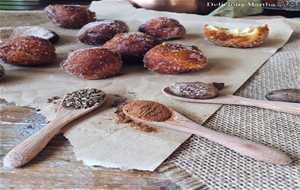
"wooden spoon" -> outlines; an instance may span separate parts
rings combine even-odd
[[[54,117],[51,122],[42,129],[19,144],[8,153],[5,157],[3,163],[3,167],[11,167],[15,168],[23,165],[33,159],[47,144],[60,129],[70,122],[94,110],[102,105],[106,99],[107,95],[102,91],[101,91],[104,95],[102,101],[98,104],[93,106],[89,108],[84,108],[78,109],[67,107],[63,105],[63,101],[65,100],[68,95],[64,97],[60,104]]]
[[[196,99],[181,97],[174,94],[169,90],[169,87],[162,88],[162,92],[167,96],[180,101],[193,102],[199,103],[216,104],[225,104],[242,105],[251,106],[268,109],[274,110],[276,111],[288,113],[300,115],[300,104],[296,103],[281,102],[275,101],[270,101],[258,100],[240,97],[241,96],[237,96],[221,93],[216,97],[209,99]]]
[[[229,135],[225,133],[215,131],[211,129],[206,128],[200,125],[193,122],[172,109],[167,107],[171,112],[171,118],[160,122],[154,121],[146,121],[127,112],[126,104],[123,109],[123,112],[128,116],[135,120],[139,121],[148,125],[153,125],[177,130],[192,134],[198,135],[220,144],[239,153],[250,157],[258,160],[273,164],[279,164],[284,165],[288,164],[292,162],[291,158],[279,150],[273,149],[264,145],[244,139]],[[143,115],[147,115],[147,113],[143,113]]]

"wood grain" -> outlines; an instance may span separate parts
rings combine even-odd
[[[159,189],[180,190],[181,188],[162,174],[158,172],[136,171],[123,171],[118,169],[100,167],[90,167],[86,166],[81,162],[76,160],[72,147],[68,140],[61,133],[57,133],[54,137],[40,153],[30,162],[19,168],[8,169],[3,167],[3,158],[11,149],[27,138],[18,132],[18,129],[26,124],[29,120],[33,121],[32,117],[37,117],[33,109],[24,107],[17,107],[0,99],[0,112],[5,108],[5,112],[1,112],[1,118],[5,118],[5,122],[0,118],[0,133],[1,137],[0,146],[0,154],[1,180],[0,185],[1,189],[44,189],[48,188],[55,189],[127,189],[143,189],[147,190],[154,189]],[[14,117],[5,117],[6,114]]]
[[[268,109],[277,111],[287,113],[300,115],[300,104],[298,103],[284,102],[259,100],[247,98],[242,97],[228,94],[220,93],[217,97],[206,99],[195,99],[178,96],[169,91],[169,87],[166,87],[162,89],[162,91],[165,95],[171,98],[181,101],[191,102],[198,103],[219,104],[243,105]]]
[[[222,145],[241,154],[255,159],[261,161],[273,164],[277,164],[284,165],[291,164],[292,160],[289,156],[282,152],[278,150],[250,140],[244,139],[221,132],[216,131],[195,123],[177,112],[170,108],[168,108],[171,113],[171,117],[165,120],[161,121],[155,121],[147,120],[131,113],[128,108],[132,102],[130,102],[123,107],[123,112],[128,116],[138,121],[146,124],[152,126],[152,125],[176,130],[184,132],[201,136],[209,140]],[[143,115],[147,115],[149,110],[149,105],[145,106],[140,106],[139,112]],[[141,109],[146,107],[148,109]]]

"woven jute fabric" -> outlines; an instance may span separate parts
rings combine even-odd
[[[239,154],[222,146],[212,142],[204,138],[194,135],[184,143],[164,162],[156,170],[163,173],[183,188],[181,189],[241,189],[245,190],[262,189],[274,189],[293,190],[300,189],[300,117],[296,115],[283,113],[265,109],[245,106],[238,106],[224,105],[204,123],[205,127],[250,140],[281,150],[293,158],[293,163],[287,166],[275,165],[261,162]],[[299,76],[300,60],[300,27],[298,27],[293,34],[285,46],[280,49],[237,91],[235,95],[255,99],[265,100],[265,94],[273,90],[287,88],[300,88]],[[13,26],[38,25],[49,21],[43,11],[17,12],[7,11],[0,11],[0,27]]]
[[[49,18],[47,17],[43,11],[0,11],[0,18],[1,22],[0,23],[0,27],[5,27],[10,26],[8,27],[25,26],[33,26],[49,22]]]
[[[194,135],[190,138],[177,149],[158,169],[174,180],[185,189],[216,189],[225,190],[229,189],[252,190],[272,190],[276,189],[285,190],[296,190],[300,189],[300,116],[259,108],[246,106],[224,105],[204,123],[205,127],[250,140],[278,149],[288,154],[293,160],[292,164],[288,165],[277,165],[261,162],[239,154],[233,151],[199,136]],[[235,93],[235,95],[253,99],[266,100],[265,96],[267,92],[279,89],[294,88],[300,89],[300,29],[299,25],[286,44],[267,60],[261,68],[251,76],[249,80]]]

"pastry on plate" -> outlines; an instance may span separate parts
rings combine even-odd
[[[265,41],[268,36],[269,32],[268,25],[256,27],[250,27],[242,29],[238,28],[234,29],[230,29],[224,28],[220,26],[205,25],[204,32],[205,35],[208,40],[217,45],[222,46],[241,48],[245,48],[254,47],[259,45]]]

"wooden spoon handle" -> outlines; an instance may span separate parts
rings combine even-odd
[[[242,105],[252,106],[262,108],[273,110],[281,112],[295,114],[300,115],[300,104],[298,103],[281,102],[275,101],[270,101],[258,100],[240,97],[238,96],[230,95],[232,96],[231,103],[231,104]]]
[[[215,98],[202,100],[203,99],[190,99],[184,98],[186,99],[180,98],[184,101],[187,100],[191,102],[205,103],[220,104],[225,104],[240,105],[251,106],[268,109],[286,113],[288,113],[300,115],[300,104],[298,103],[285,102],[271,101],[259,100],[247,98],[242,97],[233,95],[225,94],[219,94],[221,95]]]
[[[291,158],[287,156],[287,155],[280,151],[266,146],[252,141],[233,136],[229,135],[225,133],[215,131],[204,127],[195,123],[191,122],[187,122],[185,126],[172,126],[173,130],[175,128],[178,130],[201,136],[235,151],[242,154],[258,160],[273,164],[288,164],[292,162]]]
[[[5,157],[3,161],[3,166],[6,167],[11,167],[15,168],[21,166],[25,164],[34,158],[47,144],[59,130],[62,126],[58,126],[56,122],[51,123],[51,121],[49,124],[39,131],[25,140],[19,144],[8,153]],[[54,128],[53,125],[57,125]]]
[[[194,99],[182,97],[175,95],[170,92],[169,87],[162,88],[162,92],[167,96],[180,101],[193,102],[199,103],[216,104],[223,104],[242,105],[251,106],[268,109],[274,110],[276,111],[288,113],[300,115],[300,104],[298,103],[285,102],[273,101],[258,100],[254,99],[246,98],[229,94],[219,93],[219,96],[209,99]]]
[[[173,113],[172,120],[167,120],[164,122],[145,122],[148,124],[156,125],[189,133],[201,136],[235,151],[239,153],[250,157],[258,160],[273,164],[279,164],[283,165],[291,163],[293,160],[284,153],[280,151],[266,146],[252,141],[229,135],[225,133],[219,132],[213,130],[202,126],[190,120],[178,113],[171,109],[170,109]]]

